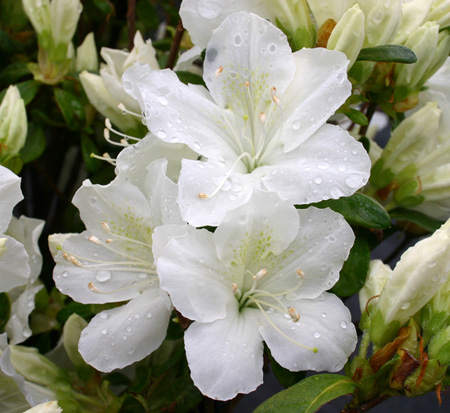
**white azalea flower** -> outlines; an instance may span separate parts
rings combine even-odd
[[[187,160],[183,161],[179,184],[180,191],[178,199],[183,218],[195,226],[218,225],[228,210],[235,209],[249,199],[254,188],[275,192],[282,198],[297,204],[303,204],[350,195],[368,181],[370,161],[363,147],[338,126],[324,124],[350,93],[351,86],[346,77],[347,59],[344,54],[324,49],[306,49],[292,53],[284,34],[264,19],[252,14],[238,13],[226,19],[214,33],[208,45],[204,67],[204,79],[210,92],[200,86],[182,84],[174,73],[168,70],[154,71],[145,66],[136,65],[124,73],[124,88],[139,102],[150,130],[163,141],[184,143],[201,155],[208,158],[208,162]]]
[[[109,371],[126,366],[145,357],[158,347],[165,337],[172,308],[168,294],[160,290],[152,253],[152,235],[155,228],[164,224],[183,224],[175,204],[177,193],[176,185],[165,176],[166,160],[161,159],[148,166],[146,176],[134,184],[130,182],[126,173],[120,173],[114,181],[106,186],[92,185],[89,181],[85,181],[74,197],[74,204],[79,208],[81,217],[87,228],[87,232],[66,238],[61,252],[55,259],[57,263],[54,272],[55,285],[65,294],[82,303],[104,303],[129,301],[128,303],[110,310],[103,311],[94,317],[82,333],[79,344],[80,353],[87,363],[102,371]]]
[[[2,253],[0,259],[0,292],[6,292],[16,287],[27,283],[30,273],[30,269],[28,263],[28,256],[24,246],[13,238],[7,235],[3,235],[7,228],[11,220],[13,207],[23,198],[20,188],[20,178],[6,168],[0,165],[0,231],[1,247]]]
[[[256,191],[248,203],[227,214],[214,233],[189,227],[183,231],[174,227],[162,227],[155,230],[153,247],[162,288],[168,291],[175,307],[187,318],[194,321],[185,332],[185,344],[188,361],[194,383],[208,397],[223,400],[231,399],[239,393],[250,393],[262,382],[263,340],[279,364],[292,371],[309,370],[339,371],[356,345],[356,334],[347,309],[337,297],[324,291],[332,287],[339,278],[339,272],[354,241],[354,235],[342,216],[328,209],[323,210],[314,208],[298,211],[287,201],[282,200],[273,194]]]
[[[49,402],[43,403],[36,406],[24,412],[25,413],[61,413],[62,409],[59,407],[57,402],[55,401],[51,401]]]

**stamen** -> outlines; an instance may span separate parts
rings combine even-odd
[[[259,270],[257,274],[254,277],[253,275],[253,280],[256,280],[257,281],[264,277],[267,273],[267,269],[263,268],[264,269]]]
[[[95,293],[100,294],[112,294],[132,289],[151,284],[154,281],[150,280],[148,280],[141,283],[131,285],[121,288],[109,291],[102,291],[98,289],[94,282],[90,282],[88,285],[88,289]]]
[[[97,245],[101,245],[102,243],[98,238],[92,235],[87,239],[91,242],[92,242]]]
[[[298,322],[300,318],[300,316],[297,312],[294,307],[290,307],[288,310],[290,316],[294,322]]]
[[[265,124],[267,117],[265,113],[263,112],[262,111],[259,115],[259,119],[261,123]]]
[[[235,168],[241,160],[242,158],[247,157],[245,156],[250,157],[250,155],[246,152],[245,152],[238,157],[230,169],[226,174],[224,178],[214,191],[209,195],[205,193],[200,193],[199,192],[198,197],[202,199],[211,198],[217,194],[219,192],[230,176]]]
[[[252,297],[248,297],[253,300],[265,317],[274,329],[281,335],[285,338],[293,343],[298,346],[311,351],[316,354],[318,351],[317,347],[312,348],[310,347],[305,346],[292,339],[292,338],[288,336],[277,327],[266,313],[262,307],[259,302]]]
[[[221,66],[216,70],[215,75],[216,78],[220,76],[219,75],[223,72],[223,66]]]
[[[90,157],[100,160],[105,161],[109,163],[114,166],[116,166],[116,160],[111,158],[109,154],[107,153],[105,153],[101,156],[92,153],[91,152]]]
[[[231,285],[231,289],[233,294],[237,294],[236,293],[238,290],[238,285],[236,283],[232,283]]]
[[[118,107],[122,112],[122,114],[129,114],[133,116],[135,116],[140,118],[144,117],[142,115],[135,112],[133,112],[127,109],[126,108],[123,103],[119,103],[118,106]]]
[[[102,228],[107,232],[111,233],[111,230],[108,224],[106,223],[108,222],[102,221],[101,224]]]
[[[129,145],[128,141],[131,140],[138,141],[142,139],[135,137],[127,135],[112,128],[112,126],[111,122],[108,117],[105,120],[105,124],[106,128],[104,131],[104,136],[107,141],[112,144],[118,146],[127,146]],[[121,142],[116,142],[111,140],[110,137],[110,131],[116,134],[117,135],[122,137]],[[122,142],[126,142],[126,145]]]
[[[245,87],[248,88],[250,87],[250,82],[249,81],[245,81],[244,84]]]
[[[98,290],[93,282],[90,282],[88,285],[88,289],[95,293],[100,293],[100,291]]]

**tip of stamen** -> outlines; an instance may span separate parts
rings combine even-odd
[[[316,347],[315,347],[312,349],[313,353],[317,353],[318,352],[318,348]]]
[[[123,146],[128,147],[126,146],[130,146],[130,145],[127,140],[128,139],[121,139],[120,142]]]
[[[112,243],[113,241],[113,239],[107,239],[104,241],[108,244]]]
[[[88,289],[95,293],[100,293],[100,292],[93,282],[90,282],[88,285]]]
[[[216,70],[215,75],[217,78],[223,71],[223,66],[221,66]]]
[[[267,273],[268,272],[267,269],[263,268],[264,269],[259,270],[257,274],[253,277],[253,279],[258,280],[265,276]]]
[[[104,131],[104,138],[107,140],[111,139],[110,138],[110,134],[109,129],[105,128]]]
[[[89,241],[94,243],[95,244],[100,245],[101,243],[101,241],[96,237],[92,235],[88,238]]]
[[[277,97],[276,95],[272,97],[273,100],[276,105],[279,106],[281,105],[281,101],[278,97],[278,95]]]
[[[120,110],[126,113],[127,111],[127,110],[123,103],[120,103],[117,105]]]
[[[297,269],[297,273],[301,280],[302,279],[303,279],[305,275],[303,271],[301,269]]]
[[[78,259],[72,256],[70,258],[71,261],[75,266],[82,267],[83,265]]]
[[[107,129],[113,128],[112,127],[112,126],[111,122],[109,118],[106,118],[105,121],[105,125]]]
[[[102,228],[106,231],[109,232],[111,232],[109,225],[108,226],[107,222],[103,221],[101,223]]]
[[[236,283],[232,283],[231,286],[232,293],[234,294],[236,293],[238,289],[238,285]]]
[[[250,86],[250,82],[249,81],[245,81],[244,84],[245,87],[249,88]]]
[[[261,123],[265,123],[267,118],[266,114],[263,112],[262,111],[259,115],[259,119]]]
[[[298,322],[300,318],[300,316],[297,312],[294,307],[290,307],[288,310],[290,316],[294,322]]]
[[[71,258],[70,255],[65,252],[64,251],[62,255],[63,257],[66,261],[71,262]]]
[[[204,199],[208,198],[208,195],[205,193],[199,193],[198,196],[200,199]]]

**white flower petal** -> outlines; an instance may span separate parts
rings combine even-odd
[[[30,268],[28,262],[29,258],[24,246],[14,239],[8,236],[1,237],[7,239],[5,246],[6,250],[2,255],[0,259],[0,292],[6,292],[18,286],[22,286],[28,282],[30,275]]]
[[[258,186],[258,183],[252,175],[241,173],[238,167],[227,177],[232,167],[221,162],[211,160],[207,162],[188,160],[183,160],[181,173],[179,181],[179,195],[177,201],[180,207],[181,213],[184,220],[195,226],[218,225],[225,215],[227,211],[232,210],[247,202],[253,192],[253,188]]]
[[[336,372],[340,370],[347,361],[349,356],[357,344],[357,338],[355,328],[351,321],[350,312],[338,298],[331,294],[325,293],[314,300],[285,301],[286,305],[294,307],[301,319],[296,323],[289,317],[278,312],[268,314],[272,323],[286,335],[282,335],[268,322],[259,328],[261,335],[268,346],[272,355],[279,364],[292,371],[309,370],[319,371],[324,370]],[[317,348],[317,352],[301,347]],[[288,340],[285,336],[289,337],[297,343]]]
[[[299,269],[303,273],[299,287],[288,295],[289,299],[304,298],[316,298],[324,291],[329,289],[339,280],[339,272],[348,256],[355,238],[351,228],[340,214],[334,212],[329,209],[319,209],[312,207],[305,210],[297,210],[300,221],[300,226],[296,238],[286,249],[289,253],[283,253],[276,257],[272,257],[267,266],[268,272],[274,276],[262,279],[260,288],[272,292],[290,291],[300,280],[298,276],[293,277]]]
[[[226,317],[226,307],[229,302],[235,300],[231,290],[232,286],[231,276],[218,260],[214,245],[213,234],[206,230],[187,231],[183,236],[178,236],[172,239],[162,251],[157,262],[157,272],[160,278],[161,288],[167,291],[171,296],[174,307],[186,317],[192,320],[207,322]],[[160,239],[165,244],[165,236]],[[155,237],[155,243],[159,238]],[[155,246],[158,250],[162,248]]]
[[[79,344],[79,350],[86,362],[101,371],[108,372],[116,368],[122,368],[144,358],[159,347],[166,335],[172,309],[169,297],[158,289],[150,289],[145,291],[138,297],[132,300],[127,304],[111,310],[104,311],[96,315],[82,332]]]
[[[351,92],[351,85],[347,78],[347,71],[348,59],[344,53],[320,48],[313,49],[303,49],[293,54],[296,65],[296,71],[294,80],[284,94],[280,96],[284,112],[284,120],[281,138],[286,152],[296,148],[305,140],[322,126],[326,121],[345,101]]]
[[[331,198],[335,199],[353,194],[367,182],[370,174],[370,159],[363,146],[342,129],[336,126],[325,124],[296,149],[283,155],[271,160],[272,166],[260,168],[258,172],[261,176],[266,190],[277,192],[282,199],[289,199],[296,204],[307,204]],[[324,153],[324,145],[326,145],[326,153]]]
[[[208,96],[205,88],[194,85],[184,85],[174,72],[168,70],[152,71],[146,66],[136,65],[126,70],[123,79],[123,85],[125,90],[139,102],[141,109],[145,116],[149,130],[162,140],[172,143],[185,143],[193,150],[205,156],[221,160],[230,158],[235,159],[236,155],[233,149],[233,138],[227,135],[231,132],[224,128],[222,124],[226,122],[225,113],[216,106]]]
[[[299,221],[297,212],[290,202],[281,200],[276,194],[263,192],[255,190],[253,195],[247,203],[234,210],[227,213],[221,224],[214,233],[214,240],[216,244],[217,254],[223,265],[229,266],[231,262],[260,270],[265,258],[269,253],[277,255],[282,253],[296,237],[299,229]]]
[[[29,256],[29,260],[28,262],[31,271],[30,282],[34,282],[40,275],[42,264],[42,255],[39,248],[38,241],[44,227],[45,221],[37,219],[22,216],[18,219],[14,218],[11,221],[7,231],[7,234],[11,236],[18,241],[23,244]]]
[[[214,32],[206,50],[206,57],[204,65],[204,80],[213,98],[220,107],[232,109],[237,115],[265,112],[272,99],[270,93],[271,87],[276,87],[277,93],[282,94],[293,80],[295,69],[295,64],[292,52],[285,35],[273,25],[263,18],[245,12],[234,14],[225,20]],[[250,90],[252,97],[251,103],[246,97]],[[245,86],[244,82],[249,82],[249,87]]]
[[[92,267],[83,268],[66,261],[60,252],[55,258],[56,264],[53,275],[57,288],[62,292],[80,303],[103,303],[124,301],[137,297],[141,291],[151,285],[152,276],[145,272],[145,267],[140,272],[132,262],[128,265],[119,265],[114,262],[126,262],[127,259],[116,253],[109,251],[101,245],[97,245],[87,240],[91,233],[87,232],[70,237],[64,242],[63,249],[74,255],[80,261]],[[99,291],[94,293],[93,285]],[[102,265],[102,261],[109,265]]]
[[[5,327],[5,330],[8,334],[11,344],[17,344],[22,342],[29,338],[32,333],[29,325],[28,318],[35,307],[35,295],[44,287],[42,283],[35,285],[30,285],[26,286],[17,299],[13,300],[11,307],[11,315]]]
[[[198,155],[183,144],[170,144],[159,139],[155,136],[149,133],[148,135],[137,143],[122,150],[117,157],[116,174],[125,173],[129,182],[138,187],[142,181],[147,167],[152,161],[162,158],[168,159],[167,172],[167,176],[176,183],[178,180],[181,168],[181,159],[197,159]]]
[[[20,178],[8,169],[0,165],[0,233],[3,233],[7,228],[12,216],[12,211],[14,207],[23,197],[20,187]]]
[[[263,346],[261,337],[257,329],[259,321],[259,313],[253,309],[248,309],[238,312],[237,306],[229,305],[227,312],[227,318],[209,323],[192,323],[185,333],[185,341],[186,353],[193,381],[203,394],[213,399],[226,400],[234,398],[238,393],[246,394],[256,389],[263,382]]]

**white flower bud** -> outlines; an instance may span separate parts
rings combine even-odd
[[[17,154],[24,145],[27,133],[27,119],[24,101],[21,97],[18,88],[15,86],[9,86],[9,87],[0,106],[0,161],[4,160],[9,157]]]
[[[318,27],[321,27],[326,20],[331,19],[338,22],[347,10],[349,5],[350,0],[307,0],[309,6],[313,14]]]
[[[392,273],[392,269],[388,265],[384,264],[381,260],[373,260],[370,262],[368,274],[363,288],[359,292],[359,298],[361,313],[363,313],[371,300],[380,295],[385,285]]]
[[[50,5],[49,0],[22,0],[23,8],[35,30],[39,40],[39,42],[43,48],[47,49],[50,45],[51,33],[51,28]]]
[[[413,1],[404,2],[402,5],[402,17],[394,39],[392,43],[399,44],[403,44],[410,35],[419,27],[426,21],[426,17],[431,7],[433,0],[411,0]]]
[[[82,44],[77,48],[75,68],[79,73],[83,70],[94,71],[98,71],[98,59],[96,46],[93,32],[90,32],[85,38]]]
[[[24,413],[60,413],[63,411],[62,410],[58,405],[57,401],[50,401],[37,405],[34,407],[25,411]]]
[[[433,4],[432,4],[430,12],[427,16],[427,20],[432,21],[436,21],[440,26],[442,28],[450,25],[450,0],[433,0]]]
[[[344,14],[333,30],[328,40],[327,48],[331,50],[338,50],[346,54],[350,61],[348,68],[348,71],[355,61],[362,47],[364,40],[364,35],[365,31],[364,24],[365,17],[359,6],[356,4]]]

